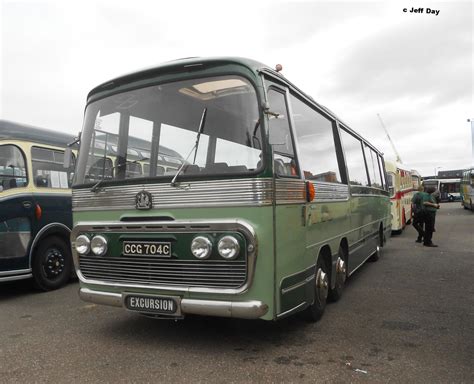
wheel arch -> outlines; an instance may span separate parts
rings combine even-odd
[[[32,263],[35,252],[38,246],[42,240],[50,236],[57,236],[65,240],[65,243],[69,245],[70,243],[70,234],[71,230],[65,225],[61,223],[50,223],[45,226],[38,232],[33,240],[30,248],[29,257],[29,264],[31,269]]]

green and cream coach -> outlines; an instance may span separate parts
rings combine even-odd
[[[390,204],[383,157],[380,152],[327,109],[314,101],[278,72],[256,61],[238,58],[193,58],[175,61],[111,80],[93,89],[88,96],[72,195],[74,226],[71,235],[73,256],[80,283],[80,296],[84,301],[121,307],[155,317],[178,318],[191,314],[273,320],[302,311],[312,320],[320,319],[328,299],[336,300],[341,296],[346,278],[370,258],[376,259],[390,232]]]

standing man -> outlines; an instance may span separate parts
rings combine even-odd
[[[412,223],[414,227],[418,233],[418,236],[416,242],[421,243],[425,235],[424,228],[423,230],[424,219],[423,215],[424,211],[424,206],[422,202],[422,198],[421,194],[425,188],[421,185],[420,185],[417,192],[414,195],[412,199],[412,212],[413,214]]]
[[[424,208],[424,215],[423,213],[425,229],[423,245],[429,247],[436,247],[438,246],[432,243],[432,235],[433,235],[436,212],[440,207],[439,203],[437,203],[433,194],[436,190],[434,187],[428,187],[425,192],[420,192],[421,197]]]

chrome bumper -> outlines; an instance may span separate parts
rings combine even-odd
[[[237,302],[217,300],[204,300],[183,298],[181,301],[181,314],[192,314],[210,316],[227,317],[249,319],[257,319],[266,314],[268,310],[268,305],[260,301],[255,300],[249,301],[237,301]],[[119,307],[123,307],[123,295],[120,293],[115,293],[95,291],[87,288],[80,288],[79,293],[80,298],[84,301],[99,304]]]

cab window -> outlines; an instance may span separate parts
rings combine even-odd
[[[0,192],[7,190],[27,186],[27,181],[26,163],[25,158],[21,150],[16,145],[0,145]]]

